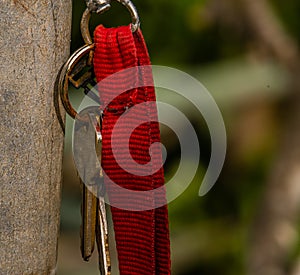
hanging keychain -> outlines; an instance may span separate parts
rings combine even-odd
[[[94,134],[94,141],[93,150],[97,153],[84,156],[81,160],[85,168],[79,173],[82,180],[82,207],[81,250],[83,259],[87,261],[93,253],[95,240],[97,244],[99,256],[99,268],[102,275],[111,274],[111,267],[108,244],[108,231],[104,196],[106,191],[110,202],[117,249],[120,275],[170,275],[170,251],[168,219],[165,190],[139,196],[139,192],[146,192],[158,189],[164,185],[163,168],[155,169],[151,163],[151,159],[158,163],[162,163],[161,149],[157,147],[150,157],[149,152],[151,144],[160,142],[156,107],[150,103],[155,102],[155,93],[153,85],[152,76],[144,66],[150,66],[150,60],[142,34],[139,28],[140,23],[137,10],[130,0],[115,0],[127,8],[131,15],[132,23],[128,26],[113,28],[106,28],[101,25],[96,28],[93,40],[89,31],[89,21],[92,13],[102,13],[110,9],[111,0],[86,0],[87,8],[82,16],[81,25],[81,33],[86,44],[75,52],[66,63],[61,72],[58,85],[63,105],[69,115],[75,119],[75,129],[83,129],[87,133]],[[127,130],[129,125],[143,117],[147,123],[134,129],[134,139],[129,140],[130,153],[140,167],[136,170],[142,171],[147,169],[151,172],[146,176],[127,172],[118,162],[113,153],[114,149],[118,152],[124,152],[124,144],[128,143]],[[77,113],[70,102],[68,94],[70,85],[81,90],[97,104],[98,108],[87,108]],[[113,130],[121,116],[126,113],[130,116],[132,109],[140,104],[146,104],[144,108],[136,115],[126,122],[124,128],[119,129],[117,144],[112,148]],[[96,85],[118,72],[126,72],[108,89]],[[115,98],[111,95],[126,84],[129,79],[142,84],[136,88],[125,89],[122,94]],[[81,152],[90,152],[85,146],[85,138],[77,138],[75,140],[75,148]],[[125,196],[129,202],[123,207],[119,202],[124,200],[124,195],[120,191],[119,186],[125,190],[134,190],[133,196]],[[94,175],[87,167],[88,162],[95,162]],[[134,73],[125,73],[132,68]],[[143,210],[143,205],[149,207]],[[156,208],[156,203],[161,206]]]

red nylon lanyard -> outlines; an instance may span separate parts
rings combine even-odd
[[[138,164],[146,164],[150,161],[162,164],[161,151],[158,147],[154,147],[150,158],[149,149],[151,144],[160,141],[159,126],[157,122],[157,110],[150,103],[143,108],[136,111],[136,116],[114,131],[114,127],[125,111],[141,103],[147,103],[155,101],[155,92],[153,86],[147,86],[126,90],[127,81],[139,82],[149,78],[149,74],[145,73],[143,69],[136,69],[133,74],[125,74],[118,82],[112,81],[107,83],[107,87],[99,90],[102,105],[105,106],[102,128],[102,167],[105,173],[105,183],[110,202],[124,199],[123,194],[110,184],[111,180],[119,186],[130,190],[147,191],[163,186],[164,180],[162,167],[157,172],[145,165],[145,172],[154,172],[146,175],[134,174],[124,170],[115,158],[112,149],[112,136],[115,135],[118,141],[114,146],[114,152],[118,152],[122,156],[127,157],[124,150],[128,144],[128,131],[130,124],[134,125],[135,120],[143,118],[146,122],[134,129],[129,138],[129,149],[132,157]],[[155,208],[157,200],[166,200],[164,191],[156,195],[139,200],[128,198],[128,204],[133,210],[126,210],[112,206],[111,209],[114,226],[120,273],[122,275],[159,275],[170,274],[170,249],[167,205]],[[97,81],[100,82],[114,73],[137,66],[150,65],[150,58],[140,29],[133,34],[129,25],[116,28],[106,28],[99,25],[95,31],[94,68]],[[153,209],[142,211],[135,211],[134,206],[143,203],[153,205]],[[123,93],[111,101],[111,92],[117,89],[121,89],[125,89]]]

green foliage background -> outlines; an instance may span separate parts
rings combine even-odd
[[[195,178],[188,189],[177,199],[169,205],[172,242],[173,268],[173,275],[238,275],[245,274],[245,269],[251,226],[256,213],[259,209],[259,200],[261,196],[279,144],[281,126],[282,103],[285,97],[284,86],[287,80],[284,73],[268,55],[262,63],[255,61],[256,67],[252,69],[251,53],[256,51],[253,35],[239,24],[243,17],[227,15],[230,20],[228,24],[221,20],[211,18],[207,13],[208,7],[212,1],[202,0],[134,0],[140,15],[141,25],[153,64],[171,66],[187,71],[206,84],[216,100],[224,116],[228,137],[228,153],[224,169],[219,180],[211,191],[204,198],[197,195],[209,158],[210,139],[205,125],[200,114],[188,115],[198,132],[201,150],[201,165]],[[79,238],[78,228],[80,221],[80,191],[72,184],[74,169],[67,163],[71,162],[69,141],[67,141],[66,151],[64,193],[62,212],[62,226],[61,245],[59,257],[59,274],[97,274],[87,266],[74,264],[80,261],[79,247],[65,248],[73,241],[67,242],[68,236]],[[273,8],[288,32],[300,42],[300,0],[285,1],[273,0]],[[102,15],[92,15],[91,30],[98,24],[103,24],[107,27],[130,23],[130,17],[126,10],[118,3],[113,3],[111,10]],[[84,0],[73,0],[73,23],[71,52],[83,45],[79,29],[80,19],[85,6]],[[170,150],[166,165],[166,178],[171,177],[176,169],[179,157],[178,145],[168,145],[174,138],[166,136],[163,141]],[[299,255],[299,250],[295,243],[295,250],[291,252],[290,262]],[[225,19],[227,10],[223,12]]]

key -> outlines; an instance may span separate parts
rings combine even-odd
[[[100,165],[98,172],[96,176],[97,188],[97,206],[96,229],[96,239],[98,251],[99,259],[99,270],[102,275],[111,275],[111,266],[109,250],[108,235],[108,231],[106,213],[106,209],[104,197],[105,194],[104,181],[101,165]],[[101,119],[102,114],[98,115],[94,114],[95,113],[90,113],[89,115],[94,127],[96,135],[95,136],[95,147],[98,160],[98,163],[101,164],[102,148],[102,140],[101,129],[102,117]]]
[[[75,139],[76,147],[77,149],[86,153],[81,155],[81,158],[77,158],[77,162],[78,168],[81,167],[81,172],[80,172],[83,182],[81,182],[82,194],[82,204],[81,208],[82,220],[80,233],[81,241],[81,251],[82,257],[85,261],[89,261],[90,257],[91,257],[94,250],[95,244],[96,233],[97,211],[98,213],[97,207],[98,203],[97,196],[97,184],[92,176],[95,172],[94,165],[94,160],[96,159],[91,158],[91,150],[88,143],[83,142],[84,137],[88,136],[95,135],[94,126],[89,122],[82,122],[78,121],[75,124],[75,128],[78,132],[77,137],[81,132],[80,140]],[[89,111],[82,111],[82,115],[88,115]],[[80,163],[78,162],[80,159]]]
[[[104,183],[99,181],[100,167],[98,163],[98,167],[94,166],[97,161],[99,155],[101,155],[101,148],[97,150],[95,155],[96,144],[90,148],[88,144],[84,142],[84,137],[89,136],[94,139],[94,141],[101,144],[102,140],[101,134],[98,138],[97,132],[101,133],[99,128],[95,128],[99,123],[95,120],[96,116],[94,108],[90,108],[82,111],[80,114],[88,117],[88,122],[83,122],[77,121],[75,128],[78,132],[82,134],[80,141],[76,139],[75,140],[78,149],[85,152],[80,159],[81,161],[80,166],[82,170],[81,175],[84,182],[81,182],[82,192],[82,207],[81,211],[82,215],[81,232],[81,250],[82,258],[88,262],[94,250],[96,235],[97,217],[99,212],[98,207],[99,205],[97,196],[98,194],[98,190]]]

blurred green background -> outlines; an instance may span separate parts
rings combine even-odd
[[[141,19],[141,26],[153,64],[173,67],[189,73],[206,86],[216,101],[223,115],[227,131],[228,143],[227,156],[223,171],[213,189],[203,197],[198,197],[198,191],[210,158],[210,138],[205,122],[199,113],[190,111],[192,107],[188,104],[182,105],[182,100],[174,100],[174,104],[186,114],[198,133],[201,150],[201,164],[193,181],[185,192],[169,205],[172,252],[172,274],[177,275],[201,274],[206,275],[238,275],[247,274],[252,232],[264,195],[268,190],[267,184],[282,142],[287,116],[288,102],[292,93],[290,87],[294,77],[288,67],[279,60],[269,49],[265,42],[256,35],[252,22],[248,20],[242,3],[248,1],[188,0],[134,0]],[[81,260],[79,245],[80,207],[80,189],[72,158],[71,145],[72,119],[67,119],[61,227],[61,233],[59,241],[58,275],[97,274],[96,256],[88,264]],[[300,39],[300,0],[281,1],[274,0],[269,2],[272,13],[283,27],[283,33],[290,36],[297,46]],[[114,0],[111,10],[102,15],[92,15],[91,30],[98,24],[114,26],[130,23],[130,17],[126,9]],[[176,170],[180,156],[176,137],[168,132],[163,130],[162,139],[169,152],[165,168],[166,179],[170,178]],[[80,19],[85,7],[84,0],[75,0],[73,6],[72,53],[83,44],[80,32]],[[297,237],[285,254],[283,266],[288,275],[292,273],[300,253]],[[79,104],[81,97],[72,93],[72,100],[75,106]],[[294,221],[293,227],[299,232],[299,221]],[[112,244],[112,251],[114,262],[116,261],[115,252]],[[115,264],[112,274],[118,274]],[[269,275],[279,274],[270,272]]]

